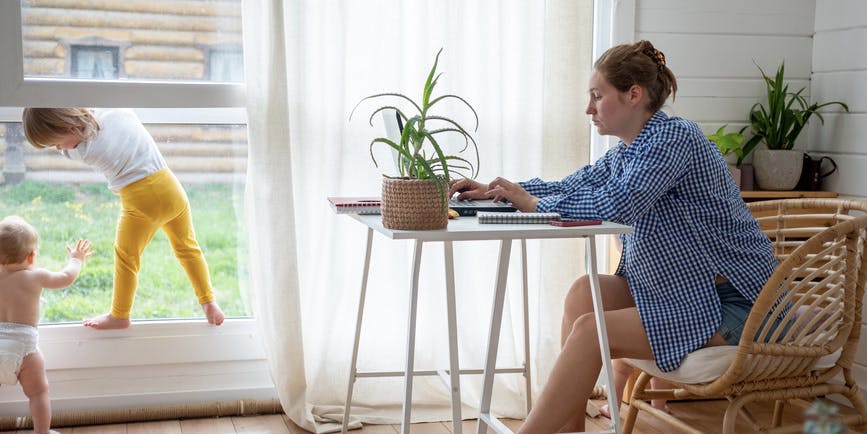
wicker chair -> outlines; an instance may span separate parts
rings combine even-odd
[[[832,199],[786,199],[749,203],[750,208],[763,230],[772,240],[775,254],[782,262],[762,290],[747,320],[739,345],[705,348],[688,355],[679,369],[669,373],[660,372],[653,361],[626,359],[627,363],[641,371],[631,389],[630,404],[624,420],[624,433],[631,434],[639,410],[651,414],[680,431],[694,433],[699,432],[674,416],[649,405],[651,399],[686,399],[725,398],[729,400],[721,432],[734,434],[736,418],[740,415],[758,432],[800,432],[800,426],[781,427],[782,414],[785,402],[810,400],[827,395],[840,394],[850,401],[857,414],[848,414],[843,422],[862,431],[867,427],[867,408],[851,371],[860,335],[867,254],[867,204],[859,201]],[[774,401],[775,405],[770,427],[761,424],[744,406],[753,401]],[[668,380],[674,387],[670,390],[649,390],[649,380],[654,376]]]

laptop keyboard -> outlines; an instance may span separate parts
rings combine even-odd
[[[448,207],[456,211],[462,216],[474,216],[478,211],[507,212],[513,212],[517,210],[508,202],[494,202],[491,200],[464,200],[450,199]]]

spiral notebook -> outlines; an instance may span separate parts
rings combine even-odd
[[[381,202],[379,197],[327,197],[333,210],[338,214],[381,214]]]
[[[557,213],[543,212],[478,212],[477,216],[480,224],[546,224],[553,220],[559,220],[561,215]]]

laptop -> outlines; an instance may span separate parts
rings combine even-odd
[[[449,208],[457,211],[460,216],[475,216],[479,211],[490,212],[514,212],[518,210],[508,202],[494,201],[490,199],[484,200],[464,200],[450,199],[449,204]]]

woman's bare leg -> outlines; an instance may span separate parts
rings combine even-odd
[[[624,362],[618,359],[612,360],[612,368],[614,375],[614,385],[608,393],[616,393],[615,402],[621,403],[623,398],[623,392],[626,384],[633,370],[631,366]],[[611,417],[611,412],[607,403],[599,408],[599,413],[603,416],[609,418]]]
[[[570,334],[576,320],[582,315],[593,312],[592,296],[589,277],[583,276],[573,283],[564,300],[564,310],[561,328],[561,348]],[[599,280],[603,306],[605,310],[617,310],[635,306],[625,278],[614,275],[600,275]],[[585,416],[586,405],[580,408],[576,408],[574,418],[583,421]],[[570,420],[567,425],[572,425],[576,422]],[[615,368],[615,380],[617,380],[617,372]]]
[[[574,323],[581,315],[594,312],[589,277],[583,275],[573,283],[564,300],[564,310],[561,328],[561,347],[571,332]],[[599,275],[599,282],[604,310],[616,310],[635,306],[625,278],[614,275]]]
[[[582,431],[584,427],[584,408],[600,371],[602,363],[597,337],[595,318],[589,312],[577,319],[552,370],[548,380],[532,410],[518,432],[538,434],[554,433],[561,429],[571,431]],[[635,307],[605,312],[605,318],[612,357],[652,358],[652,351]],[[580,418],[575,416],[576,409],[580,409]]]

